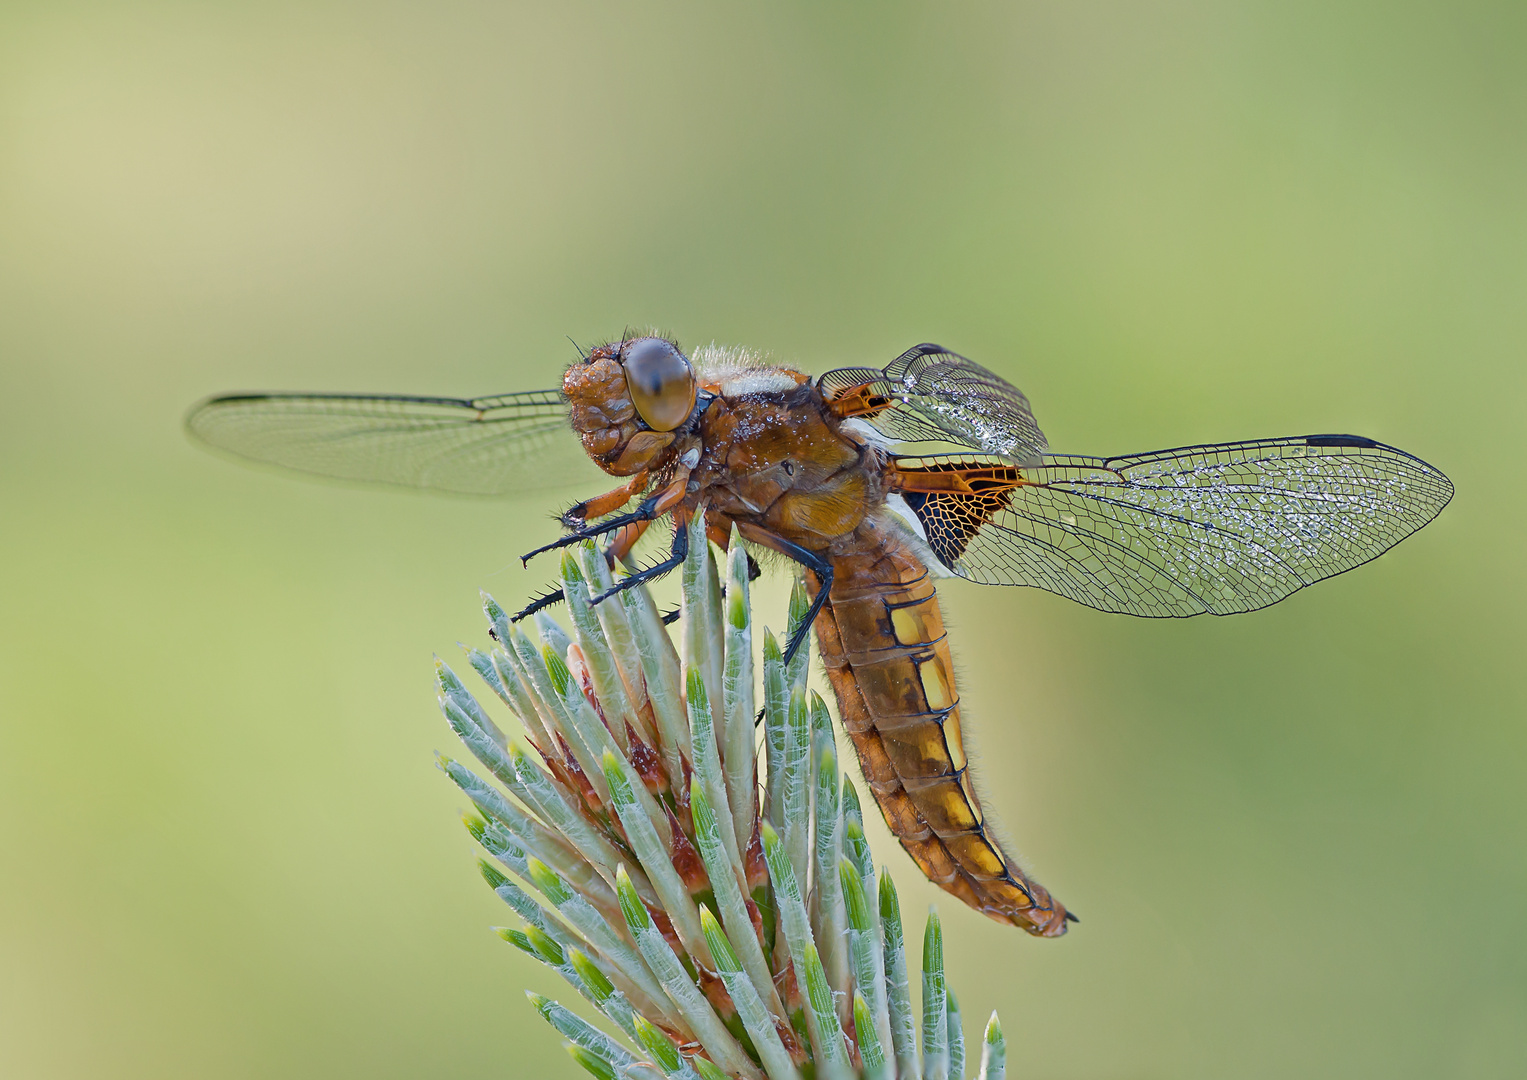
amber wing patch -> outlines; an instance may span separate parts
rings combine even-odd
[[[1011,506],[1012,492],[1024,482],[1018,469],[1010,466],[982,464],[941,463],[920,467],[896,466],[893,483],[922,525],[930,548],[946,566],[954,567],[984,524]]]

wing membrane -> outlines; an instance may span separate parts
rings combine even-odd
[[[1391,447],[1355,436],[1311,436],[1191,447],[1109,459],[1049,454],[1038,468],[1020,469],[947,457],[905,462],[913,471],[948,472],[978,466],[986,480],[969,494],[907,494],[937,555],[957,575],[982,583],[1036,586],[1102,610],[1157,618],[1245,612],[1272,605],[1298,589],[1371,560],[1432,520],[1448,502],[1454,489],[1445,475],[1422,460]]]
[[[213,397],[195,406],[185,421],[191,434],[206,444],[252,460],[324,477],[475,495],[493,495],[559,484],[593,470],[568,426],[566,405],[560,391],[550,390],[465,399],[375,395],[259,393]]]
[[[986,454],[1003,456],[1025,464],[1037,464],[1048,444],[1023,393],[996,374],[966,358],[934,344],[922,344],[909,350],[885,369],[843,368],[825,373],[817,383],[829,400],[855,392],[866,407],[854,413],[882,434],[897,442],[955,444]]]

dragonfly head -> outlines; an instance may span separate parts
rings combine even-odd
[[[645,468],[657,468],[696,412],[697,381],[691,364],[674,342],[650,335],[598,347],[567,369],[562,388],[569,402],[572,426],[580,433],[586,452],[612,475],[631,475]]]

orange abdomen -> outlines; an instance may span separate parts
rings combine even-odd
[[[991,833],[971,780],[963,745],[959,704],[951,658],[935,591],[925,567],[906,546],[882,529],[866,526],[856,531],[854,546],[833,557],[835,581],[815,627],[826,672],[837,698],[843,724],[856,749],[866,781],[889,826],[929,879],[983,913],[1045,937],[1065,933],[1066,911],[1042,886],[1028,879]]]

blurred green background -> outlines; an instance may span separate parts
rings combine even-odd
[[[1184,2],[909,6],[12,3],[0,10],[0,1064],[5,1077],[571,1076],[575,1071],[519,992],[562,989],[485,929],[508,914],[476,877],[455,791],[430,765],[451,740],[434,707],[429,655],[484,636],[476,589],[525,598],[552,570],[518,565],[574,491],[476,503],[304,484],[200,454],[179,430],[187,404],[218,389],[289,388],[476,394],[553,385],[573,346],[653,323],[693,343],[743,343],[809,369],[886,361],[923,339],[955,347],[1024,386],[1057,450],[1104,453],[1263,435],[1352,430],[1403,446],[1449,471],[1459,495],[1438,522],[1378,562],[1252,616],[1159,623],[1105,616],[1041,593],[950,584],[945,599],[994,806],[1043,881],[1085,920],[1061,942],[1037,941],[944,903],[951,966],[971,1028],[999,1007],[1023,1077],[1499,1077],[1527,1075],[1527,710],[1523,710],[1524,510],[1515,460],[1527,390],[1527,5]],[[914,909],[937,897],[881,832],[873,836]],[[783,584],[759,592],[761,621],[782,623]]]

